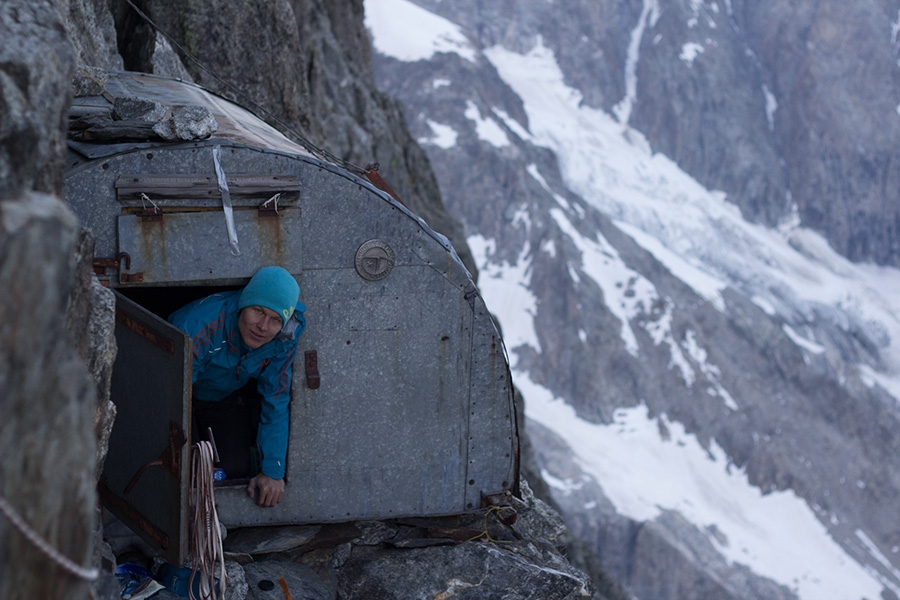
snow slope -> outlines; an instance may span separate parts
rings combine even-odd
[[[827,314],[839,328],[858,327],[879,343],[883,366],[857,365],[869,386],[879,385],[900,400],[900,270],[851,263],[834,252],[820,235],[789,222],[774,230],[746,222],[720,191],[705,189],[664,156],[652,153],[640,133],[627,126],[634,85],[613,116],[582,105],[579,92],[566,86],[552,52],[539,43],[525,55],[496,46],[483,52],[508,86],[521,98],[528,117],[529,131],[500,111],[495,115],[525,140],[555,152],[567,187],[615,221],[616,225],[720,311],[725,309],[721,291],[731,286],[751,298],[767,312],[784,318],[786,334],[805,352],[815,356],[825,351],[804,324]],[[513,364],[514,381],[527,400],[527,415],[566,439],[586,478],[594,479],[621,514],[639,521],[654,519],[663,509],[676,510],[701,529],[714,524],[727,541],[715,543],[723,556],[792,589],[804,600],[878,598],[884,586],[900,596],[897,584],[858,564],[834,541],[806,502],[789,491],[762,495],[714,444],[709,453],[678,424],[661,417],[673,436],[662,440],[656,420],[647,418],[646,407],[617,410],[613,425],[595,425],[579,419],[572,408],[532,381],[527,372]],[[436,52],[455,52],[472,62],[474,51],[457,25],[404,0],[365,0],[366,18],[376,51],[403,61],[426,60]],[[555,210],[549,215],[582,252],[581,271],[603,289],[609,309],[620,318],[622,343],[633,356],[640,352],[629,319],[658,295],[652,283],[622,261],[600,234],[595,240],[582,237],[569,220],[571,211]],[[508,348],[526,344],[541,352],[534,324],[536,300],[530,293],[530,272],[526,247],[515,264],[495,261],[493,241],[475,234],[469,241],[480,270],[480,288],[489,307],[497,307]],[[688,387],[696,378],[695,367],[713,382],[718,368],[706,361],[706,350],[693,343],[676,343],[663,318],[647,326],[655,343],[669,345],[672,369],[677,369]],[[471,103],[467,114],[488,142],[498,147],[509,142]],[[635,38],[659,10],[655,1],[646,0]],[[720,384],[714,391],[730,409],[739,407],[742,400]],[[439,125],[432,125],[440,146],[447,147],[456,136]],[[890,565],[861,531],[858,536],[875,560]],[[537,168],[532,165],[527,173],[551,192]],[[579,482],[549,480],[562,491]],[[529,219],[525,212],[512,221],[513,226]],[[387,23],[405,23],[401,33]],[[639,60],[629,48],[629,66]],[[631,280],[627,297],[622,284]]]

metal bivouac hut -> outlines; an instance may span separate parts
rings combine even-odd
[[[502,339],[470,276],[448,241],[386,192],[336,164],[317,157],[238,106],[193,84],[141,74],[110,72],[102,94],[75,98],[70,117],[70,148],[65,180],[66,200],[95,238],[94,271],[116,293],[116,355],[111,392],[118,411],[99,491],[104,505],[169,560],[180,564],[187,552],[190,491],[191,339],[164,320],[174,309],[212,292],[242,287],[261,265],[284,266],[300,283],[308,322],[294,365],[285,499],[275,508],[257,508],[240,483],[216,488],[219,519],[228,527],[274,524],[294,524],[457,514],[481,508],[516,490],[518,482],[518,439],[513,391]],[[206,136],[195,140],[195,127],[207,127]]]

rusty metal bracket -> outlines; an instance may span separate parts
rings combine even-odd
[[[139,283],[143,282],[144,278],[143,272],[129,273],[120,273],[119,277],[120,283]]]
[[[130,270],[131,260],[130,255],[125,252],[121,252],[114,258],[94,258],[92,264],[95,274],[100,275],[104,275],[107,269],[112,269],[121,270],[121,265],[124,260],[126,270]]]
[[[387,193],[395,200],[405,207],[405,204],[389,185],[383,179],[378,172],[380,166],[378,163],[374,163],[367,166],[364,172],[365,177],[377,188]]]
[[[320,377],[317,364],[317,350],[309,350],[305,352],[305,369],[307,380],[307,385],[309,389],[318,389],[320,385]]]
[[[185,434],[181,428],[175,423],[171,421],[169,423],[169,443],[157,459],[150,461],[139,468],[128,483],[124,489],[124,494],[129,494],[145,471],[150,467],[157,466],[165,468],[177,477],[180,469],[181,461],[181,456],[180,449],[187,441]]]

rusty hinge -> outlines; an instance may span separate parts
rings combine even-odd
[[[165,468],[178,478],[181,462],[181,456],[180,449],[187,441],[184,431],[175,422],[169,421],[169,439],[168,444],[159,457],[141,466],[133,476],[124,489],[124,494],[128,494],[133,489],[137,482],[146,470],[153,466],[157,466]]]
[[[122,283],[139,283],[143,281],[143,272],[131,273],[123,273],[122,264],[124,261],[124,270],[129,270],[131,267],[131,259],[129,254],[125,252],[121,252],[114,258],[94,258],[92,264],[94,273],[99,276],[106,275],[107,269],[114,269],[119,271],[119,281]]]
[[[309,389],[318,389],[320,385],[320,378],[317,363],[317,350],[309,350],[305,352],[305,369],[307,380],[307,385]]]
[[[144,276],[143,272],[129,273],[121,273],[120,271],[119,279],[121,283],[139,283],[143,282]]]
[[[112,269],[121,270],[121,264],[124,260],[126,270],[130,269],[131,260],[129,254],[125,252],[121,252],[114,258],[94,258],[92,264],[94,273],[98,275],[105,275],[107,269]]]

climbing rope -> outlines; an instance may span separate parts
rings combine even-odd
[[[99,577],[99,570],[95,568],[86,568],[79,565],[64,555],[55,548],[30,526],[24,520],[2,495],[0,495],[0,511],[23,536],[54,562],[69,573],[84,580],[93,581]]]
[[[503,540],[497,539],[491,536],[488,530],[488,517],[492,514],[499,514],[502,509],[500,506],[492,506],[486,510],[483,516],[483,531],[465,541],[469,542],[481,539],[486,541],[499,544],[513,543],[508,540]]]
[[[212,445],[205,440],[193,445],[192,470],[192,487],[194,495],[194,506],[190,541],[192,558],[192,570],[189,583],[190,600],[223,600],[226,587],[226,579],[223,547],[215,503],[214,480],[213,475],[214,459]],[[199,577],[199,598],[194,595],[194,577]],[[217,563],[219,567],[219,589],[217,592],[215,574]]]
[[[240,89],[223,79],[190,53],[130,0],[126,0],[133,10],[155,30],[164,37],[186,57],[218,82],[244,101],[266,116],[281,127],[283,131],[289,133],[308,151],[315,156],[338,165],[347,170],[359,175],[365,175],[367,170],[334,155],[328,151],[315,145],[308,139],[263,106],[256,102]]]

